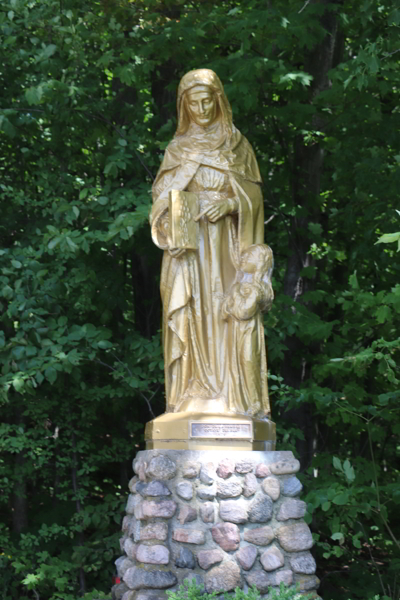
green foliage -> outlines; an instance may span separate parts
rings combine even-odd
[[[204,66],[218,71],[231,102],[236,125],[255,147],[264,182],[266,240],[275,251],[275,303],[266,318],[271,401],[278,432],[278,448],[296,451],[305,465],[301,477],[314,533],[322,596],[334,600],[397,597],[400,554],[398,438],[399,434],[400,267],[393,242],[398,241],[399,139],[399,9],[395,1],[308,2],[301,0],[219,2],[103,0],[99,2],[5,0],[0,7],[1,70],[0,160],[0,358],[1,364],[0,495],[0,590],[4,600],[63,600],[99,598],[110,589],[132,459],[143,443],[143,424],[163,411],[163,365],[160,341],[159,251],[152,245],[148,231],[149,191],[164,150],[175,129],[175,92],[180,77],[189,69]],[[332,34],[336,41],[332,67],[323,76],[322,45]],[[326,33],[335,19],[335,34]]]
[[[376,243],[389,243],[398,242],[398,246],[397,251],[400,251],[400,232],[394,232],[396,233],[385,234],[381,235],[377,241]],[[396,209],[396,211],[400,216],[400,211]],[[400,161],[400,157],[396,157],[399,159]]]
[[[185,580],[183,585],[180,585],[177,591],[167,591],[168,600],[214,600],[221,596],[217,592],[209,593],[205,592],[204,587],[200,586],[193,580]],[[270,586],[268,595],[264,597],[268,600],[311,600],[315,594],[300,594],[294,586],[287,587],[284,583],[280,583],[279,589]],[[224,600],[261,600],[261,594],[257,588],[253,586],[246,592],[237,587],[233,593],[223,593]]]

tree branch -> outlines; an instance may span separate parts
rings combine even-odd
[[[306,0],[305,4],[303,6],[298,12],[298,14],[301,14],[303,12],[310,2],[310,0]]]

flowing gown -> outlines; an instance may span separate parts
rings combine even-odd
[[[163,304],[163,335],[167,404],[167,412],[189,410],[193,399],[204,412],[244,414],[262,418],[269,415],[266,356],[263,324],[260,313],[248,321],[224,320],[221,313],[222,303],[234,282],[239,263],[240,252],[251,244],[263,242],[263,205],[260,187],[254,176],[252,182],[244,170],[242,175],[236,165],[224,160],[221,152],[191,156],[189,161],[185,160],[185,151],[174,144],[167,153],[153,187],[154,203],[151,219],[154,242],[165,250],[160,285]],[[199,250],[188,250],[179,258],[170,257],[161,225],[168,209],[167,197],[169,189],[179,189],[194,192],[199,196],[199,213],[208,205],[222,199],[233,198],[237,206],[237,211],[213,223],[203,216],[199,222]],[[239,155],[247,161],[256,160],[246,139],[241,135],[236,148],[242,144]],[[176,164],[175,155],[181,158],[181,164]]]

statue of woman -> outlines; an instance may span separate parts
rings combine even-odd
[[[258,291],[254,292],[253,308],[235,312],[233,299],[229,300],[230,289],[236,289],[235,294],[249,294],[246,287],[238,288],[238,282],[245,281],[251,284],[252,273],[241,273],[241,256],[251,246],[264,244],[263,198],[261,191],[261,178],[254,153],[248,141],[233,125],[231,107],[218,77],[212,70],[200,69],[186,73],[179,85],[177,102],[178,124],[175,136],[168,146],[153,187],[153,205],[150,219],[153,242],[164,251],[161,278],[161,291],[163,306],[163,335],[167,412],[189,411],[219,414],[239,414],[264,419],[270,414],[267,384],[267,369],[263,322],[259,308],[263,304],[269,306],[273,297],[272,288],[264,285],[263,289],[270,289],[270,297],[261,301]],[[199,216],[198,250],[187,250],[171,247],[171,238],[168,234],[169,211],[169,194],[171,190],[194,192],[198,196]],[[265,275],[258,273],[259,281]]]

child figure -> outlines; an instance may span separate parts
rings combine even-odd
[[[273,254],[269,246],[262,244],[253,244],[241,253],[239,268],[233,284],[222,305],[222,316],[226,322],[226,333],[227,347],[231,348],[231,353],[229,357],[229,368],[238,388],[243,390],[243,396],[251,399],[251,407],[243,414],[262,415],[262,406],[269,406],[267,379],[267,368],[264,327],[261,313],[270,309],[274,296],[271,283],[271,278],[273,267]],[[230,395],[228,392],[228,409],[231,409],[230,402]],[[264,413],[263,418],[267,418],[268,414]]]
[[[246,321],[255,317],[258,312],[267,312],[271,307],[274,297],[271,282],[271,277],[273,269],[273,253],[269,246],[264,244],[259,244],[248,247],[241,255],[240,262],[240,268],[237,272],[235,281],[229,293],[222,306],[222,316],[226,321],[230,316],[239,321]]]

